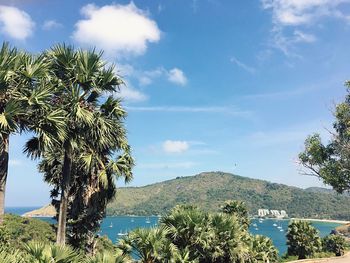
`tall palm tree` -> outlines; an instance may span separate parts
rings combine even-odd
[[[12,48],[5,42],[0,49],[0,147],[0,225],[3,220],[6,182],[8,173],[9,151],[10,135],[27,130],[32,131],[48,145],[51,143],[54,137],[59,136],[56,132],[57,125],[63,125],[57,111],[46,114],[47,103],[51,95],[51,91],[47,83],[47,63],[43,56],[35,56],[29,55],[23,52],[19,52],[14,48]]]
[[[121,120],[125,112],[118,107],[112,108],[113,112],[108,112],[106,104],[101,105],[102,96],[116,92],[122,82],[120,78],[115,75],[113,67],[107,67],[106,63],[102,61],[102,53],[97,53],[93,50],[89,51],[76,50],[71,46],[57,45],[45,54],[50,63],[50,82],[55,86],[55,97],[52,101],[53,108],[64,112],[65,128],[65,137],[60,139],[54,148],[61,153],[61,172],[58,180],[60,196],[58,215],[57,244],[64,244],[66,239],[67,214],[72,183],[72,172],[77,158],[85,161],[81,168],[91,174],[92,168],[91,164],[94,156],[98,168],[93,171],[98,174],[99,180],[107,182],[106,177],[108,168],[120,169],[120,165],[114,165],[110,162],[106,165],[104,155],[109,155],[114,149],[129,151]],[[38,151],[37,146],[39,142],[38,138],[33,138],[27,145],[27,152],[35,157]],[[125,169],[127,176],[131,176],[131,170]],[[130,156],[127,152],[124,160]],[[120,121],[115,125],[117,119]]]
[[[130,148],[126,141],[126,132],[122,124],[121,120],[125,117],[125,113],[122,109],[119,100],[109,97],[99,108],[94,111],[94,123],[97,124],[84,133],[86,137],[92,135],[91,139],[77,150],[73,159],[71,173],[72,177],[69,194],[68,212],[67,217],[69,220],[67,231],[69,232],[69,243],[76,248],[82,248],[93,254],[93,243],[95,234],[99,227],[102,219],[105,215],[107,203],[115,198],[116,188],[115,179],[122,177],[127,182],[131,180],[132,176],[131,170],[133,165],[133,160],[130,155]],[[54,187],[51,197],[55,198],[59,195],[61,172],[63,165],[63,153],[62,149],[57,148],[45,154],[39,166],[41,172],[45,173],[45,180]],[[101,142],[105,136],[94,136],[100,132],[97,130],[108,125],[106,135],[116,140],[109,140],[108,144]],[[115,156],[117,152],[119,155]]]
[[[9,135],[17,130],[16,116],[23,114],[23,110],[15,103],[12,97],[16,89],[11,80],[11,76],[15,70],[15,61],[17,57],[17,50],[11,47],[6,43],[4,43],[1,48],[0,53],[0,126],[1,130],[0,137],[1,141],[0,142],[0,224],[2,224],[4,212],[5,192],[8,171],[9,153]]]

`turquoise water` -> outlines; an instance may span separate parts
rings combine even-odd
[[[103,221],[101,227],[100,235],[107,235],[113,242],[117,242],[122,236],[117,234],[123,234],[133,229],[140,227],[149,227],[156,226],[158,222],[159,217],[141,217],[119,216],[114,217],[106,217]],[[267,219],[260,222],[256,219],[253,219],[251,223],[250,232],[253,234],[265,235],[271,238],[281,254],[285,253],[287,249],[286,244],[286,230],[290,220],[279,220]],[[311,223],[319,230],[322,237],[329,234],[331,230],[340,225],[336,223],[316,222]],[[6,208],[6,213],[21,214],[19,215],[37,208]],[[54,220],[50,218],[40,218],[43,220],[54,224]],[[277,227],[281,227],[282,231]],[[275,223],[278,226],[274,226]]]

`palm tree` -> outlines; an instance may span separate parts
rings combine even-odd
[[[12,75],[14,74],[17,56],[17,50],[11,47],[6,43],[4,43],[1,48],[0,53],[0,126],[1,130],[0,135],[0,206],[0,225],[3,221],[4,210],[5,194],[6,183],[8,172],[9,150],[9,135],[17,131],[18,129],[16,119],[17,115],[23,114],[23,110],[19,106],[12,97],[17,89],[12,81]]]
[[[210,221],[209,219],[210,228],[210,232],[213,237],[210,241],[210,248],[206,252],[206,260],[203,261],[207,263],[207,261],[220,263],[227,262],[246,262],[249,257],[250,252],[248,244],[249,240],[249,235],[245,226],[241,226],[241,221],[237,218],[233,217],[230,215],[222,213],[215,213],[210,215]]]
[[[24,251],[28,254],[28,258],[26,262],[33,263],[77,263],[82,262],[83,256],[76,251],[67,246],[63,246],[52,244],[47,244],[36,242],[31,242],[24,245]]]
[[[72,177],[69,194],[68,212],[67,216],[69,220],[67,231],[69,232],[69,243],[76,248],[82,248],[91,254],[95,253],[93,248],[95,234],[99,227],[102,219],[104,217],[107,203],[114,199],[116,191],[115,178],[123,177],[126,182],[132,180],[132,172],[133,160],[130,155],[130,148],[126,141],[126,132],[121,121],[125,117],[125,113],[121,108],[119,100],[109,97],[94,113],[94,122],[96,125],[86,132],[85,136],[93,135],[84,146],[79,148],[73,159],[71,173]],[[39,166],[41,172],[45,173],[45,180],[50,184],[54,186],[51,197],[56,198],[59,193],[61,173],[63,162],[63,153],[62,149],[55,149],[45,154],[43,159]],[[108,126],[105,136],[96,136],[93,134],[99,134],[98,129]],[[106,146],[102,141],[107,134],[116,140],[110,140]],[[115,156],[116,151],[121,155]]]
[[[118,252],[114,253],[104,251],[101,253],[99,253],[96,255],[87,259],[86,262],[87,263],[130,263],[134,262],[129,256],[123,255],[122,256],[122,251],[118,250],[116,251]]]
[[[257,235],[251,237],[250,252],[250,260],[252,263],[255,262],[269,263],[278,262],[278,252],[276,248],[273,244],[271,239],[267,237],[259,235]]]
[[[298,256],[298,259],[304,259],[311,256],[315,253],[320,251],[321,247],[321,240],[318,231],[312,226],[310,222],[304,221],[294,221],[289,224],[288,229],[287,236],[286,234],[288,248],[287,255]]]
[[[250,222],[248,210],[244,202],[243,201],[235,200],[228,200],[230,201],[226,201],[225,203],[222,207],[222,212],[230,215],[235,216],[239,219],[244,226],[248,228],[250,224]]]
[[[120,169],[120,165],[116,165],[109,161],[107,167],[103,156],[110,153],[109,148],[116,149],[129,151],[120,116],[126,113],[119,107],[111,107],[117,103],[110,97],[109,102],[112,112],[108,112],[106,104],[100,105],[101,96],[117,91],[119,86],[122,82],[120,78],[115,75],[113,67],[106,67],[106,63],[101,60],[102,53],[97,53],[93,50],[89,51],[76,50],[71,46],[57,45],[45,54],[50,63],[50,81],[55,87],[55,98],[51,101],[53,108],[64,112],[63,116],[66,124],[64,133],[66,137],[61,137],[58,143],[53,148],[63,157],[60,161],[61,172],[57,180],[60,196],[58,216],[57,244],[64,244],[66,240],[66,232],[68,203],[72,182],[72,172],[75,158],[80,158],[86,162],[81,168],[91,174],[98,174],[99,180],[107,182],[107,175],[106,170],[110,168]],[[34,157],[38,156],[38,150],[39,138],[33,138],[27,145],[26,151]],[[94,156],[98,168],[92,173],[92,156]],[[128,159],[130,164],[132,158],[126,152],[119,161]],[[130,169],[124,169],[125,175],[130,178],[131,173]],[[51,150],[43,158],[48,158],[55,150]],[[55,169],[60,166],[54,165]],[[118,125],[115,124],[118,118]]]
[[[0,150],[0,225],[3,220],[6,182],[8,171],[10,135],[27,130],[32,131],[48,145],[52,142],[53,137],[58,135],[56,131],[57,125],[63,125],[57,111],[47,114],[45,109],[48,107],[48,101],[51,95],[51,89],[46,85],[47,75],[47,63],[43,56],[33,56],[22,52],[18,52],[15,48],[11,48],[6,42],[1,46],[0,55]]]
[[[211,214],[204,212],[193,206],[177,206],[167,215],[162,217],[160,226],[166,230],[166,237],[178,248],[179,254],[186,256],[187,260],[191,261],[220,263],[229,262],[234,262],[238,263],[249,262],[251,253],[250,248],[250,236],[246,226],[241,224],[240,218],[224,213],[215,213]]]
[[[203,251],[206,247],[210,246],[209,224],[208,223],[210,219],[208,214],[193,206],[189,206],[179,205],[172,209],[170,213],[162,218],[160,222],[162,227],[166,230],[166,236],[173,244],[177,246],[179,250],[183,250],[187,249],[190,253],[190,259],[193,260],[197,258],[204,253]]]
[[[158,263],[169,262],[172,257],[173,253],[177,251],[176,247],[173,245],[166,239],[164,230],[160,228],[144,228],[146,229],[139,228],[129,233],[127,237],[119,242],[118,247],[122,250],[124,255],[129,255],[134,254],[143,263]]]
[[[343,256],[346,248],[346,239],[342,236],[334,234],[331,234],[322,239],[323,250],[326,251],[334,253],[337,256]]]

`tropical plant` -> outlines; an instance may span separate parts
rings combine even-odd
[[[244,202],[239,200],[227,200],[222,207],[222,212],[227,214],[236,216],[241,222],[244,225],[248,228],[250,224],[250,222],[248,210]]]
[[[28,263],[79,263],[83,261],[83,256],[69,247],[70,246],[65,246],[53,244],[48,244],[36,242],[30,242],[24,246],[24,250],[28,256]]]
[[[337,192],[342,193],[345,191],[350,191],[350,149],[349,145],[350,137],[350,80],[345,83],[348,93],[344,101],[336,106],[335,115],[334,113],[336,119],[333,125],[334,129],[332,138],[329,144],[324,145],[319,134],[315,134],[307,138],[305,142],[305,148],[303,152],[299,154],[299,158],[302,165],[308,169],[307,173],[318,177],[322,179],[324,183],[332,186]]]
[[[86,263],[130,263],[134,261],[127,255],[123,255],[121,250],[117,250],[116,252],[108,252],[104,251],[92,257],[89,257],[86,261]]]
[[[103,104],[102,97],[118,90],[118,86],[122,83],[121,79],[115,75],[113,67],[107,67],[106,63],[102,61],[102,53],[97,53],[93,50],[89,51],[76,50],[71,46],[57,45],[46,53],[46,58],[50,64],[50,80],[55,89],[54,97],[51,101],[52,107],[63,112],[63,117],[66,124],[63,131],[66,136],[60,137],[57,143],[51,149],[41,152],[39,146],[41,141],[36,137],[27,143],[26,151],[33,157],[43,156],[43,161],[40,166],[40,170],[45,173],[45,178],[54,188],[51,194],[58,213],[57,244],[64,244],[66,240],[66,233],[67,221],[69,217],[80,224],[78,217],[84,215],[86,221],[94,225],[85,229],[84,239],[87,235],[92,236],[104,214],[106,203],[111,199],[114,192],[114,182],[112,176],[122,176],[128,181],[132,178],[131,168],[133,164],[122,121],[125,116],[125,111],[121,108],[119,100],[114,99],[110,96]],[[98,197],[101,202],[98,208],[97,218],[90,218],[96,215],[92,201],[96,204]],[[120,152],[115,161],[112,159],[116,152]],[[59,200],[54,199],[59,196]],[[70,204],[69,200],[74,200]]]
[[[294,221],[289,224],[288,229],[287,236],[286,234],[287,239],[287,243],[288,249],[287,254],[290,256],[298,256],[298,259],[304,259],[311,256],[317,252],[321,251],[321,240],[318,231],[314,228],[310,222],[304,221]]]
[[[48,65],[46,59],[42,56],[34,56],[23,52],[19,52],[14,48],[12,48],[5,42],[0,49],[0,148],[0,225],[3,221],[5,192],[8,169],[10,135],[28,130],[33,132],[49,147],[55,138],[64,135],[58,132],[59,127],[63,124],[59,112],[55,111],[48,113],[47,110],[50,106],[48,102],[52,95],[52,90],[47,84],[49,80],[47,76]]]
[[[162,217],[160,226],[166,230],[166,236],[177,248],[180,254],[185,255],[188,260],[203,262],[247,262],[251,257],[251,253],[249,245],[250,237],[246,227],[242,225],[240,219],[235,215],[231,215],[220,213],[209,214],[198,209],[192,206],[177,206],[167,215]]]
[[[250,250],[250,260],[248,260],[252,263],[260,263],[278,262],[278,252],[276,248],[273,244],[271,239],[267,237],[259,235],[256,235],[251,237]]]
[[[0,262],[3,263],[27,263],[26,256],[25,254],[18,250],[11,249],[7,248],[0,247]]]
[[[322,244],[324,252],[325,251],[334,253],[336,256],[340,256],[344,255],[344,253],[346,245],[346,241],[344,237],[337,235],[335,235],[331,234],[322,239]]]
[[[156,263],[169,262],[170,260],[177,251],[176,246],[170,243],[169,239],[166,239],[165,232],[162,228],[146,228],[144,229],[140,228],[130,232],[126,238],[121,240],[118,245],[118,248],[122,250],[124,255],[134,255],[135,258],[139,258],[139,262],[146,263]]]
[[[16,249],[22,249],[24,244],[32,240],[35,240],[39,242],[53,242],[55,239],[54,231],[54,227],[48,223],[41,220],[31,218],[27,218],[15,215],[5,214],[5,219],[3,224],[0,228],[0,245],[5,246]]]

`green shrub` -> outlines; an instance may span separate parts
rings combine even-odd
[[[346,244],[346,241],[344,237],[337,235],[329,235],[322,239],[322,242],[323,250],[327,252],[331,252],[335,254],[336,256],[340,256],[344,255],[345,248]]]
[[[310,222],[304,221],[294,221],[288,225],[288,229],[287,236],[286,234],[287,240],[288,250],[287,252],[288,256],[298,256],[298,259],[304,259],[312,256],[317,252],[321,251],[321,240],[318,231],[312,226]]]

